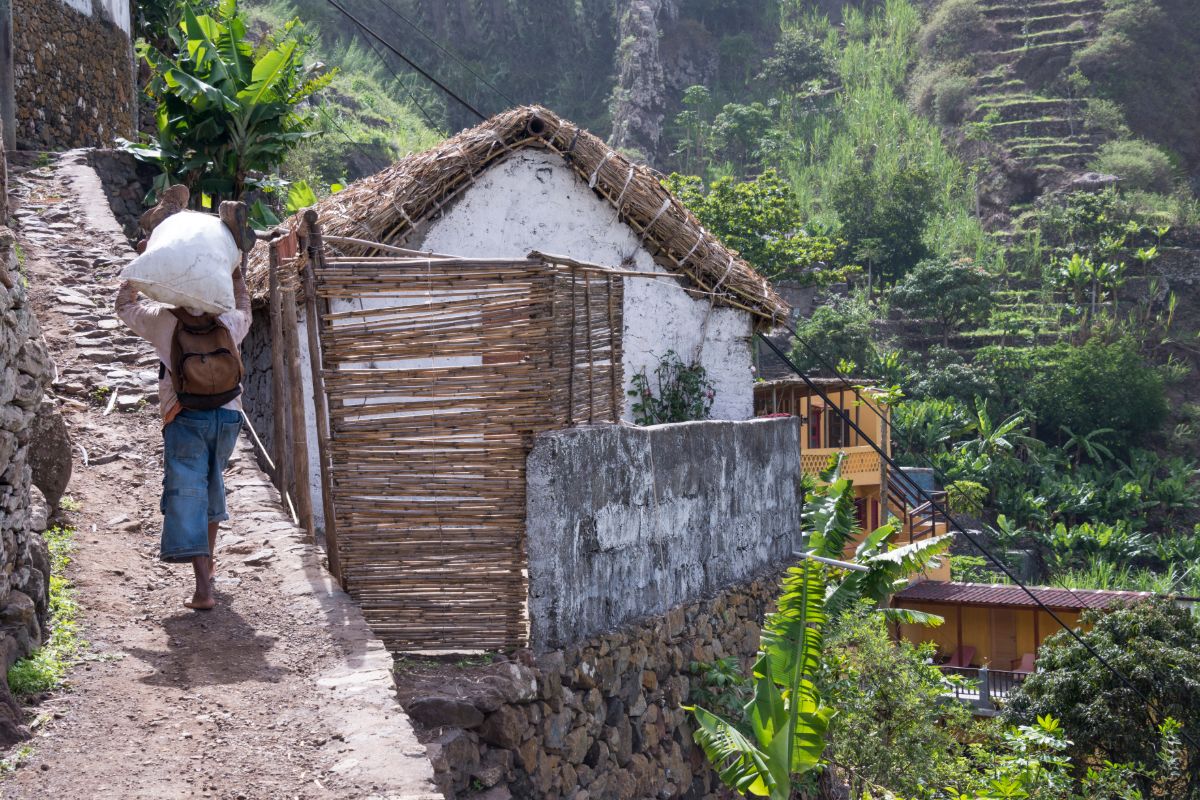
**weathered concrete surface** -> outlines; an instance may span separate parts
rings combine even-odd
[[[799,524],[799,424],[795,418],[737,422],[698,422],[640,428],[608,425],[576,428],[539,435],[528,460],[528,504],[529,610],[532,644],[539,649],[559,647],[712,593],[782,563],[790,554]]]

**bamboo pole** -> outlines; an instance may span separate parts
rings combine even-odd
[[[271,389],[272,405],[271,410],[274,460],[276,467],[272,476],[277,489],[283,494],[287,493],[292,482],[291,454],[287,446],[287,415],[282,412],[292,394],[288,389],[283,356],[285,347],[282,318],[277,247],[273,241],[269,246],[269,306],[271,353]]]
[[[320,316],[318,312],[318,301],[313,262],[323,257],[320,233],[316,212],[310,209],[304,213],[309,258],[304,263],[302,274],[307,313],[306,327],[309,349],[316,423],[325,528],[326,547],[331,571],[345,590],[347,583],[341,567],[338,547],[336,513],[333,507],[327,400],[323,378],[324,361],[319,341]]]
[[[300,391],[293,391],[288,396],[286,411],[282,407],[276,409],[276,415],[289,416],[290,450],[289,454],[292,466],[292,490],[296,508],[302,526],[308,534],[310,540],[315,541],[315,527],[308,467],[309,463],[309,453],[305,409]],[[303,383],[300,361],[300,349],[296,308],[297,300],[293,288],[281,292],[285,343],[285,367],[287,374],[287,383],[292,387],[301,387]]]

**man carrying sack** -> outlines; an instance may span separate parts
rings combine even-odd
[[[240,394],[243,371],[239,348],[251,325],[251,306],[241,267],[255,237],[246,224],[245,204],[223,202],[218,216],[235,241],[237,249],[216,248],[226,254],[216,261],[218,274],[205,276],[211,282],[231,281],[235,308],[218,314],[195,308],[172,307],[150,299],[139,299],[141,291],[154,295],[157,284],[127,279],[121,284],[116,301],[117,315],[132,331],[153,345],[161,361],[159,392],[164,441],[164,480],[160,509],[163,515],[160,558],[170,563],[192,562],[195,575],[195,593],[184,605],[195,610],[210,610],[216,605],[212,583],[215,546],[220,522],[227,519],[223,473],[235,445],[241,426]],[[140,223],[147,234],[175,213],[185,214],[172,223],[176,228],[191,221],[212,225],[212,217],[185,211],[188,200],[187,187],[175,186],[166,191],[160,204],[144,214]],[[137,265],[136,260],[122,277],[128,278]],[[231,253],[235,260],[240,252],[240,259],[224,266]],[[151,236],[150,250],[156,245]]]

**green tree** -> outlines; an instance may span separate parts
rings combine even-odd
[[[833,297],[813,311],[809,317],[799,323],[796,330],[800,340],[820,354],[820,359],[798,341],[792,349],[791,358],[801,370],[808,372],[826,372],[825,363],[836,365],[840,362],[853,363],[860,374],[879,359],[873,335],[876,318],[875,306],[861,293],[850,297]]]
[[[978,323],[986,319],[991,308],[992,280],[986,272],[968,260],[953,260],[946,258],[922,260],[897,283],[890,296],[892,307],[900,309],[907,316],[919,319],[932,320],[941,332],[943,346],[948,346],[950,335],[971,323]]]
[[[801,28],[784,29],[775,44],[772,54],[763,61],[759,77],[783,92],[792,92],[814,83],[818,85],[828,82],[833,77],[833,65],[822,41],[809,30]]]
[[[856,164],[833,186],[831,200],[841,223],[841,233],[854,249],[867,242],[872,244],[872,256],[866,265],[870,273],[877,273],[884,284],[896,282],[917,263],[929,255],[924,236],[928,220],[938,209],[933,178],[924,168],[906,165],[889,176],[880,176]]]
[[[220,0],[212,14],[197,14],[185,0],[179,25],[168,32],[176,52],[167,54],[146,41],[139,42],[138,54],[152,70],[147,92],[156,102],[156,133],[152,144],[123,143],[134,155],[163,169],[155,188],[177,183],[187,184],[195,203],[240,198],[251,182],[274,172],[292,146],[311,135],[312,113],[300,105],[329,82],[333,74],[320,75],[304,64],[305,43],[296,35],[294,22],[275,34],[269,34],[255,47],[251,43],[235,0]]]
[[[863,600],[883,601],[907,576],[921,571],[948,549],[949,537],[930,539],[893,549],[886,543],[894,528],[885,526],[871,533],[857,547],[854,560],[866,570],[845,572],[813,559],[805,559],[786,571],[776,611],[764,619],[759,656],[753,668],[753,695],[744,708],[744,721],[731,721],[700,707],[689,707],[697,723],[696,738],[724,784],[744,794],[790,800],[798,778],[814,774],[821,766],[829,723],[835,712],[818,683],[825,651],[823,637],[829,621],[851,611]],[[813,555],[828,559],[840,558],[857,529],[852,483],[840,477],[841,457],[821,476],[823,483],[809,494],[805,507],[806,549]]]
[[[795,280],[811,283],[828,281],[843,274],[834,270],[834,258],[841,241],[825,234],[810,234],[805,229],[798,205],[791,190],[772,169],[754,179],[740,182],[728,177],[717,179],[706,192],[700,177],[672,174],[666,180],[666,186],[678,195],[704,226],[769,278]]]
[[[1061,443],[1067,438],[1066,430],[1085,436],[1100,428],[1110,429],[1103,442],[1119,457],[1145,437],[1159,429],[1166,416],[1167,408],[1162,376],[1155,368],[1145,363],[1131,339],[1124,338],[1108,344],[1094,336],[1081,346],[1060,345],[1042,354],[1042,362],[1032,377],[1027,393],[1028,408],[1035,416],[1042,436]]]
[[[858,611],[841,617],[827,641],[821,685],[838,711],[830,725],[828,758],[845,772],[852,799],[879,785],[892,791],[916,795],[926,786],[943,786],[955,781],[968,767],[956,738],[970,725],[971,713],[961,704],[943,702],[948,684],[936,665],[932,664],[933,644],[916,647],[906,641],[893,642],[882,615]]]
[[[1177,719],[1194,742],[1200,735],[1200,679],[1200,623],[1190,611],[1164,599],[1153,599],[1107,613],[1086,611],[1080,622],[1091,627],[1081,638],[1133,683],[1136,694],[1065,632],[1056,633],[1039,650],[1038,668],[1013,696],[1005,712],[1006,721],[1028,725],[1044,714],[1060,719],[1074,741],[1068,752],[1077,765],[1098,765],[1103,761],[1140,764],[1150,768],[1162,761],[1160,726],[1169,718]],[[1179,774],[1165,786],[1154,787],[1150,779],[1140,778],[1143,796],[1194,797],[1200,790],[1200,753],[1184,739]]]

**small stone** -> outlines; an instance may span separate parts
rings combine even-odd
[[[245,557],[242,562],[247,566],[264,566],[275,558],[275,554],[273,550],[269,548],[263,548]]]
[[[467,729],[478,727],[484,720],[484,714],[469,703],[458,699],[434,696],[417,699],[405,705],[405,710],[412,719],[425,728],[441,728],[450,727]]]

